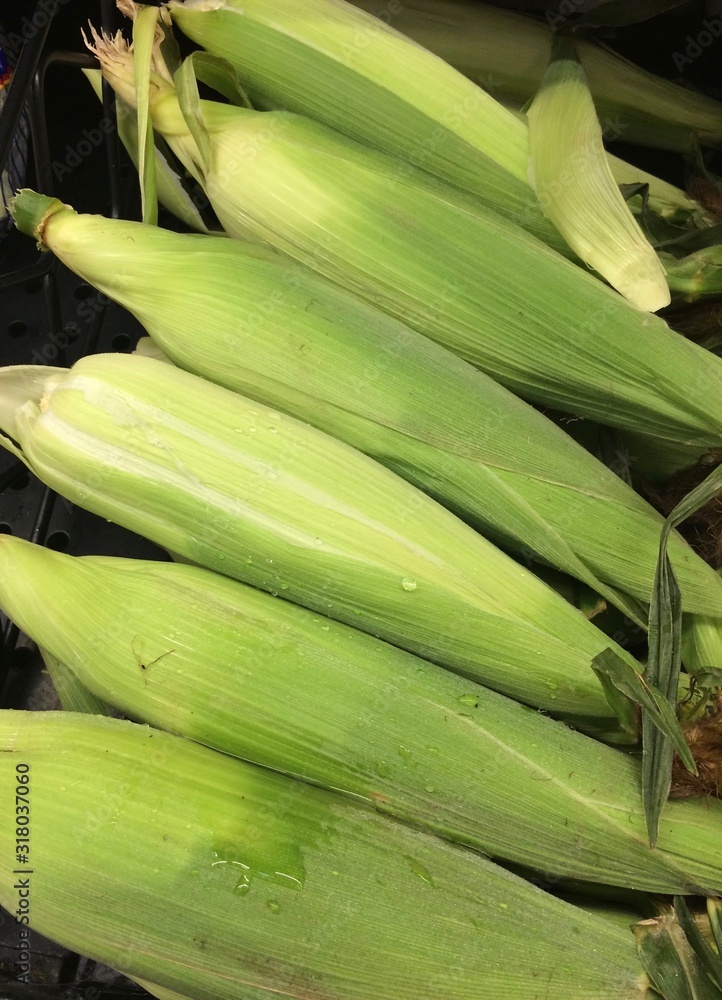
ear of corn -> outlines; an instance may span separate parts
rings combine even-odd
[[[461,355],[524,397],[664,439],[713,447],[719,442],[722,419],[722,362],[672,332],[661,319],[644,315],[596,279],[545,248],[523,231],[475,206],[469,198],[417,172],[400,173],[395,161],[337,135],[317,123],[286,113],[262,113],[202,102],[200,114],[209,131],[211,159],[205,173],[205,189],[225,229],[234,236],[253,236],[277,247]],[[190,134],[173,93],[160,85],[152,106],[153,125],[163,134],[188,144]],[[118,44],[95,46],[112,83],[123,90],[129,79],[128,54]]]
[[[527,180],[528,141],[525,136],[522,142],[518,129],[512,130],[508,120],[496,103],[488,104],[488,97],[484,95],[485,110],[491,110],[498,119],[490,130],[482,135],[476,121],[467,122],[464,110],[455,116],[450,126],[448,112],[439,112],[444,119],[442,128],[471,128],[476,136],[476,143],[497,163],[520,179]],[[292,92],[286,80],[275,67],[271,74],[261,73],[263,80],[259,85],[263,93],[274,91],[279,86],[283,88],[283,99],[271,100],[271,105],[298,111],[324,121],[330,112],[333,119],[330,124],[354,137],[369,142],[369,131],[378,136],[379,128],[385,128],[385,122],[367,121],[368,104],[358,108],[362,124],[357,128],[346,112],[336,114],[328,108],[337,98],[336,92],[322,95],[317,103],[309,103],[309,88],[304,86],[302,94],[294,85]],[[196,9],[186,3],[175,9],[175,18],[179,20],[190,18],[191,30],[204,31],[210,30],[209,45],[216,50],[222,49],[228,59],[232,59],[243,73],[254,74],[254,69],[249,70],[248,49],[254,46],[249,60],[255,64],[264,58],[249,37],[260,30],[256,20],[257,12],[250,13],[246,4],[243,9],[244,30],[224,35],[217,29],[222,17],[226,18],[232,27],[234,23],[230,18],[230,10],[221,8],[212,15],[201,20]],[[681,213],[698,217],[705,215],[700,205],[676,187],[608,153],[608,164],[618,184],[647,183],[650,188],[650,208],[664,217]],[[365,85],[357,79],[361,70],[358,66],[351,67],[346,57],[349,46],[332,48],[339,60],[335,69],[342,74],[350,73],[360,91],[355,101],[360,104],[360,92],[378,74],[378,66],[373,67],[373,45],[381,36],[399,50],[398,39],[391,41],[391,33],[380,23],[385,22],[393,27],[399,17],[401,30],[405,31],[407,17],[413,19],[417,12],[413,10],[414,4],[393,5],[380,10],[374,10],[368,0],[354,5],[376,15],[380,19],[373,24],[367,20],[364,26],[365,46],[371,46],[363,68],[367,75]],[[460,185],[486,201],[491,190],[478,179],[467,175],[451,176],[447,163],[437,163],[438,150],[432,154],[433,166],[428,167],[410,154],[414,141],[419,142],[420,131],[411,130],[403,150],[398,149],[399,134],[384,135],[372,143],[382,149],[403,155],[446,180]],[[462,29],[453,27],[455,3],[438,6],[438,16],[433,19],[433,32],[423,41],[427,49],[440,55],[449,63],[454,64],[453,51],[446,33],[456,30],[463,44],[464,39]],[[533,227],[528,223],[529,206],[525,204],[524,214],[511,214],[508,199],[500,201],[495,197],[488,202],[496,211],[506,215],[554,247],[566,253],[566,249],[558,246],[558,235],[555,230],[552,235],[539,229],[538,212],[533,213]],[[521,47],[525,49],[531,41],[524,36],[524,29],[530,26],[532,31],[541,27],[539,23],[493,8],[479,13],[481,19],[488,18],[493,24],[497,19],[502,23],[507,19],[521,23]],[[315,54],[319,61],[330,58],[329,49],[321,40],[327,20],[311,27],[319,47]],[[403,80],[386,63],[385,70],[394,74],[396,85],[400,91],[407,91],[407,99],[413,104],[410,94],[414,92],[407,75]],[[484,90],[493,92],[498,81],[494,72],[488,77],[468,74]],[[429,65],[428,53],[422,54],[405,46],[401,50],[420,68],[425,61]],[[523,103],[537,91],[543,75],[543,61],[538,80],[531,84]],[[551,49],[552,35],[548,33],[541,50],[545,61]],[[689,98],[691,92],[661,82],[674,93]],[[604,51],[582,42],[582,50],[591,49],[594,54],[609,55]],[[472,92],[480,96],[467,87],[467,102],[460,104],[457,94],[456,106],[465,109]],[[309,83],[314,94],[319,82],[315,71]],[[428,123],[428,101],[426,93],[423,100],[424,118]],[[416,157],[428,155],[426,145],[416,150]],[[716,120],[719,133],[722,137],[722,117],[718,114]],[[393,101],[392,92],[381,90],[386,101]],[[442,72],[448,83],[451,79],[447,67]],[[278,21],[274,21],[272,31],[281,31]],[[497,135],[503,137],[498,147],[493,145]],[[525,67],[529,59],[521,57],[520,66]],[[518,70],[519,64],[509,60],[512,68]],[[520,117],[516,109],[507,107],[516,117]],[[405,116],[412,113],[408,104],[405,109]],[[439,72],[438,61],[433,68]],[[299,4],[293,16],[298,16]],[[419,13],[419,20],[423,22],[423,14]],[[378,87],[371,93],[378,95]],[[263,107],[265,102],[261,99],[259,106]],[[292,42],[300,41],[296,35]],[[521,116],[522,121],[526,124],[525,116]],[[505,72],[511,66],[505,64]],[[314,54],[306,53],[311,59]],[[337,16],[340,7],[336,5]],[[286,43],[292,44],[290,37]]]
[[[442,994],[450,1000],[467,1000],[474,996],[532,1000],[542,981],[554,980],[554,996],[560,1000],[644,1000],[648,980],[639,966],[633,937],[609,923],[553,898],[484,859],[326,792],[245,764],[170,735],[117,720],[61,713],[4,712],[0,717],[0,777],[3,799],[16,793],[18,764],[28,768],[33,810],[31,922],[37,930],[64,945],[130,975],[200,1000],[261,1000],[266,996],[322,996],[335,1000],[430,1000]],[[0,901],[13,912],[17,909],[13,824],[0,826]]]
[[[0,425],[7,436],[2,442],[21,456],[42,480],[72,501],[143,534],[175,553],[354,625],[554,711],[609,719],[609,710],[589,663],[611,643],[552,591],[428,497],[360,453],[306,425],[160,361],[139,356],[105,355],[82,358],[70,371],[20,368],[0,371]],[[22,404],[18,397],[28,384],[33,388]],[[637,662],[618,649],[630,667]]]
[[[639,620],[639,614],[622,595],[647,603],[651,597],[662,519],[618,478],[532,408],[442,348],[271,250],[239,241],[181,235],[134,223],[76,214],[58,202],[26,190],[16,197],[13,210],[18,222],[79,275],[130,310],[153,336],[138,343],[138,353],[156,356],[164,351],[180,366],[308,422],[358,448],[436,498],[495,541],[556,566],[582,580]],[[722,581],[675,535],[671,550],[687,611],[722,616]]]
[[[543,209],[581,259],[634,304],[643,310],[654,312],[670,303],[670,294],[659,258],[635,220],[622,195],[606,160],[601,130],[584,72],[571,39],[561,38],[554,43],[550,64],[527,114],[529,126],[530,176]]]
[[[50,649],[79,683],[130,716],[245,759],[366,800],[380,810],[485,853],[550,873],[659,892],[722,891],[722,865],[715,862],[722,803],[697,801],[666,804],[657,851],[645,844],[637,762],[495,693],[350,628],[197,567],[98,557],[73,558],[10,537],[0,540],[0,606],[35,641]]]
[[[453,65],[466,75],[499,98],[508,97],[522,105],[534,95],[543,77],[550,54],[553,31],[548,21],[532,19],[491,5],[457,0],[412,0],[386,5],[380,0],[353,0],[355,6],[380,17]],[[613,137],[661,148],[689,151],[697,140],[717,146],[722,140],[722,108],[717,101],[647,72],[607,49],[581,40],[579,52],[600,118]]]
[[[518,223],[560,252],[570,252],[561,237],[544,215],[528,183],[526,171],[527,140],[525,127],[502,105],[441,60],[349,4],[319,0],[244,1],[168,4],[169,15],[188,36],[215,54],[227,59],[238,71],[255,107],[280,107],[307,114],[363,142],[400,157],[474,194],[480,201]]]

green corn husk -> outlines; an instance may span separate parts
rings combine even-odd
[[[5,802],[20,787],[18,767],[28,776],[32,810],[30,925],[56,942],[138,978],[198,1000],[255,1000],[283,996],[320,996],[332,1000],[470,1000],[475,997],[528,1000],[539,996],[539,984],[553,983],[554,1000],[644,1000],[648,986],[631,933],[548,895],[484,859],[320,789],[251,766],[170,735],[122,721],[62,713],[2,712],[0,719],[0,781]],[[0,825],[0,900],[13,914],[18,908],[14,823]]]
[[[527,179],[527,140],[525,127],[506,108],[447,64],[351,5],[333,0],[227,0],[193,0],[189,3],[166,5],[171,18],[188,36],[214,54],[226,58],[236,69],[255,108],[282,108],[308,115],[370,146],[396,156],[474,195],[478,200],[518,224],[561,253],[571,254],[564,240],[545,217]]]
[[[394,4],[384,4],[382,0],[352,0],[354,6],[376,15],[442,58],[496,96],[523,104],[534,95],[543,77],[550,54],[553,32],[548,21],[536,20],[486,4],[444,0],[407,0]],[[722,140],[722,108],[718,101],[647,72],[607,49],[586,41],[579,41],[579,51],[600,118],[614,137],[648,146],[689,152],[697,141],[710,145],[719,145]],[[174,17],[182,28],[177,12]]]
[[[195,204],[183,185],[180,178],[170,165],[160,150],[155,148],[155,171],[158,200],[168,210],[192,230],[202,233],[209,232]],[[116,99],[116,114],[118,134],[133,163],[138,167],[138,134],[135,113],[120,99]],[[97,97],[102,100],[102,75],[100,70],[82,70]]]
[[[641,310],[653,312],[668,305],[671,299],[663,268],[654,249],[643,233],[624,199],[606,160],[601,129],[585,75],[572,39],[558,38],[552,49],[552,59],[527,114],[529,128],[530,176],[544,211],[582,260]]]
[[[722,891],[722,860],[717,859],[716,844],[722,822],[722,803],[691,800],[666,804],[656,851],[646,845],[644,816],[639,797],[639,762],[495,693],[350,628],[198,567],[99,557],[73,558],[7,536],[0,540],[0,606],[33,640],[47,646],[84,687],[134,718],[242,758],[364,800],[384,812],[495,857],[568,878],[585,879],[655,892],[702,893]]]
[[[666,270],[669,286],[677,300],[690,303],[710,299],[718,299],[722,297],[722,246],[707,247],[681,258],[677,258],[665,253],[660,254]]]
[[[26,366],[0,370],[0,427],[6,436],[1,443],[23,459],[36,475],[67,499],[140,533],[176,554],[351,624],[556,713],[583,717],[584,725],[612,726],[611,712],[590,665],[594,657],[613,644],[549,588],[428,497],[365,456],[313,428],[158,360],[130,355],[101,355],[81,359],[69,370]],[[636,661],[618,648],[616,654],[637,670]],[[629,709],[617,705],[628,729],[631,725]]]
[[[627,190],[623,191],[627,205],[634,215],[644,222],[648,222],[650,213],[671,224],[692,231],[715,225],[719,220],[714,214],[680,188],[602,149],[602,154],[615,185],[624,189],[644,187],[644,192],[632,193]],[[506,105],[523,123],[528,124],[527,113],[520,106]]]
[[[680,188],[605,150],[605,159],[616,185],[621,186],[635,186],[644,185],[646,189],[646,205],[649,210],[663,219],[675,223],[693,225],[698,228],[707,225],[713,225],[717,220],[702,205]],[[641,195],[635,195],[626,201],[635,213],[639,214],[643,203]],[[507,105],[522,122],[527,123],[527,114],[519,107]]]
[[[645,197],[647,208],[662,219],[681,225],[685,224],[699,228],[717,223],[718,218],[685,191],[663,179],[642,169],[638,166],[616,156],[605,148],[604,157],[616,184],[620,186],[631,185],[635,186],[644,185],[647,189]],[[522,105],[506,101],[505,105],[523,124],[528,124],[527,112],[529,101]],[[641,194],[628,197],[627,202],[635,213],[639,213],[643,203]],[[578,47],[579,43],[576,39],[574,44]]]
[[[686,907],[682,914],[683,901],[676,897],[673,911],[642,921],[634,927],[640,959],[654,985],[656,992],[666,1000],[719,1000],[722,996],[722,964],[719,957],[704,939]],[[686,933],[683,920],[689,922],[689,929]]]
[[[718,620],[697,616],[687,616],[683,624],[683,652],[685,667],[689,673],[697,673],[710,668],[722,670],[722,629]]]
[[[337,135],[317,123],[286,113],[263,113],[201,101],[200,109],[210,150],[204,185],[223,227],[233,235],[263,240],[286,252],[462,356],[523,397],[666,440],[705,448],[718,446],[722,424],[722,362],[672,332],[661,319],[641,313],[592,276],[554,254],[521,230],[477,207],[462,194],[409,169],[402,178],[393,160]],[[172,87],[158,76],[152,108],[153,124],[182,154],[192,140]],[[111,83],[133,98],[129,53],[118,43],[95,45]]]
[[[239,241],[176,234],[140,224],[77,214],[59,202],[25,190],[16,197],[12,211],[19,224],[84,279],[131,311],[152,335],[152,342],[138,344],[139,354],[166,354],[181,367],[288,413],[358,448],[428,493],[500,545],[556,566],[581,580],[639,620],[639,615],[622,594],[647,604],[651,598],[662,520],[645,502],[535,410],[450,353],[271,250]],[[722,617],[722,581],[675,535],[672,548],[686,611]],[[173,282],[161,282],[163,274],[173,274]]]

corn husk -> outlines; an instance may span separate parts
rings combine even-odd
[[[196,205],[184,186],[181,179],[160,150],[155,148],[155,171],[158,199],[161,204],[193,231],[208,233],[209,231]],[[134,111],[119,98],[116,102],[116,114],[118,134],[133,163],[138,167],[138,132]],[[102,75],[100,70],[82,70],[97,97],[102,100]]]
[[[578,578],[639,621],[633,601],[650,602],[662,519],[618,478],[532,408],[442,348],[271,250],[239,241],[180,235],[140,224],[76,214],[59,202],[26,190],[16,197],[12,211],[25,232],[37,238],[80,276],[132,312],[154,338],[143,338],[136,350],[149,356],[168,356],[181,367],[297,417],[367,453],[438,500],[497,543],[529,559],[542,560]],[[686,611],[722,616],[722,581],[675,535],[672,547]]]
[[[683,190],[663,179],[642,169],[637,165],[619,157],[605,149],[605,160],[614,180],[615,184],[623,188],[627,186],[645,186],[644,200],[641,193],[627,196],[627,203],[635,215],[641,215],[643,206],[664,220],[689,227],[699,228],[705,225],[712,225],[718,220],[697,201]],[[523,107],[512,102],[504,104],[522,121],[527,124],[527,115]],[[577,49],[580,43],[576,41]]]
[[[349,4],[317,0],[251,0],[247,2],[195,2],[167,5],[167,12],[181,30],[212,53],[228,60],[237,70],[255,108],[283,108],[308,115],[364,143],[391,154],[473,194],[476,199],[519,224],[559,252],[571,253],[560,235],[546,219],[527,181],[526,166],[527,139],[524,128],[510,111],[447,64]],[[125,3],[122,8],[129,14],[138,6]]]
[[[572,40],[558,39],[552,51],[552,59],[528,111],[530,160],[530,178],[545,212],[582,260],[641,310],[655,312],[669,304],[671,299],[663,268],[654,249],[643,233],[625,201],[607,162],[602,135],[588,83]]]
[[[264,113],[202,101],[197,110],[205,128],[207,157],[196,147],[196,165],[203,170],[205,189],[225,229],[234,236],[263,239],[454,351],[524,397],[666,440],[712,448],[718,443],[722,421],[722,362],[670,331],[663,321],[641,313],[596,279],[545,248],[516,227],[477,208],[472,201],[418,172],[400,175],[393,160],[336,135],[317,123],[286,113]],[[194,141],[171,86],[159,75],[154,78],[153,125],[187,156]],[[120,92],[134,94],[126,49],[118,42],[96,44],[105,72]]]
[[[0,606],[30,637],[52,651],[79,684],[129,716],[259,764],[362,799],[382,811],[494,857],[546,871],[550,877],[580,878],[656,892],[711,892],[722,890],[722,864],[717,864],[715,847],[722,818],[722,802],[667,803],[656,851],[645,844],[638,762],[512,701],[369,636],[211,572],[191,566],[102,557],[73,558],[8,536],[0,541]]]
[[[16,793],[18,764],[28,768],[33,811],[30,925],[60,944],[144,981],[198,1000],[248,1000],[268,996],[322,995],[332,1000],[430,1000],[442,994],[450,1000],[487,996],[507,1000],[534,1000],[541,982],[553,982],[557,1000],[644,1000],[648,979],[641,969],[632,934],[546,894],[478,856],[324,791],[253,767],[162,732],[120,721],[62,713],[5,712],[0,717],[0,782],[4,799]],[[14,824],[0,825],[0,901],[13,913],[18,907]]]
[[[460,70],[499,99],[511,99],[522,105],[534,95],[543,77],[550,54],[554,28],[563,22],[563,14],[551,14],[550,18],[537,20],[487,4],[455,0],[406,0],[402,3],[385,5],[379,0],[353,0],[354,6],[378,16]],[[697,141],[717,146],[722,139],[722,107],[714,99],[651,74],[606,48],[587,41],[579,41],[579,51],[600,118],[611,138],[672,150],[690,151]],[[678,72],[691,62],[686,52],[677,52]]]
[[[117,354],[82,358],[69,370],[24,366],[0,370],[0,426],[6,436],[2,441],[45,482],[68,499],[136,531],[186,559],[237,578],[377,635],[524,700],[563,714],[584,716],[589,726],[609,726],[611,713],[591,666],[594,657],[614,645],[548,587],[428,497],[365,456],[309,426],[158,360]],[[636,670],[636,661],[617,647],[617,657]]]

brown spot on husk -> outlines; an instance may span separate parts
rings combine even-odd
[[[722,799],[722,691],[718,691],[711,713],[684,728],[684,735],[696,761],[698,772],[696,776],[689,773],[675,754],[670,797],[675,798],[695,797],[711,795]]]
[[[679,525],[678,530],[698,554],[715,569],[722,569],[722,494],[709,502]],[[706,479],[716,463],[722,460],[722,452],[717,452],[712,455],[676,473],[662,487],[645,484],[644,491],[649,502],[666,517],[687,495],[693,489]]]
[[[687,186],[687,192],[691,198],[697,201],[708,211],[722,218],[722,190],[719,185],[711,181],[700,175],[696,175],[690,179]]]

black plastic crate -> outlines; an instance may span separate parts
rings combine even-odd
[[[107,93],[102,107],[79,71],[80,66],[94,66],[94,59],[81,51],[79,28],[85,14],[108,29],[117,26],[113,1],[105,0],[81,5],[39,0],[34,4],[19,4],[16,12],[0,6],[0,16],[11,44],[22,40],[12,85],[0,117],[0,171],[13,149],[13,138],[19,131],[30,133],[27,184],[88,211],[131,218],[138,215],[137,181],[115,134],[112,93]],[[143,332],[135,320],[45,253],[39,252],[28,238],[11,229],[0,242],[0,363],[67,366],[88,352],[131,351]],[[0,454],[0,533],[11,533],[72,554],[103,553],[148,558],[168,558],[156,546],[58,497],[29,474],[21,463],[4,450]],[[32,932],[23,946],[27,948],[27,983],[18,978],[25,970],[18,922],[0,908],[0,1000],[120,1000],[150,996],[117,972],[70,952]],[[0,614],[0,707],[47,710],[61,707],[35,646]],[[74,26],[76,38],[69,37],[63,21]],[[68,41],[74,49],[55,48]]]

